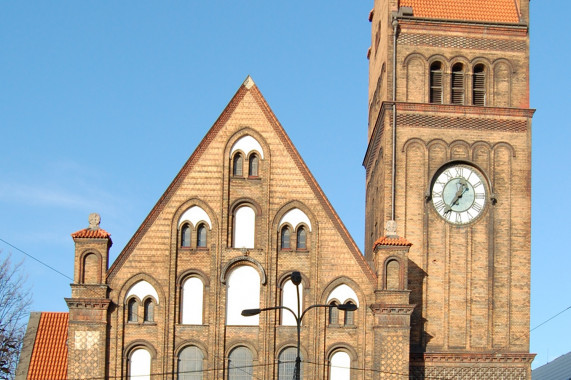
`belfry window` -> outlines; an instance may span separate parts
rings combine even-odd
[[[452,67],[451,86],[451,104],[464,104],[464,98],[465,94],[464,89],[464,68],[461,63],[457,63]]]
[[[442,104],[442,94],[443,90],[442,81],[442,63],[437,61],[431,64],[430,69],[430,103],[435,103]]]
[[[486,102],[486,78],[485,67],[483,64],[479,64],[474,67],[473,78],[473,105],[480,106],[485,106]]]

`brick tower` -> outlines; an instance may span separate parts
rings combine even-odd
[[[67,347],[68,351],[68,378],[78,379],[97,378],[105,378],[106,372],[107,318],[110,301],[107,297],[108,289],[106,282],[106,274],[108,266],[108,255],[112,242],[109,233],[99,227],[100,219],[98,214],[89,214],[89,227],[76,232],[72,234],[75,244],[74,282],[71,286],[72,290],[71,298],[66,298],[66,302],[69,308],[69,321]]]
[[[367,209],[365,247],[370,262],[375,260],[374,246],[388,220],[396,221],[398,234],[412,243],[408,256],[408,288],[411,292],[410,303],[416,305],[411,317],[410,346],[410,378],[421,379],[439,375],[448,378],[530,378],[529,329],[530,282],[530,223],[531,119],[534,111],[529,108],[529,0],[523,0],[376,0],[369,19],[372,23],[372,44],[368,54],[370,63],[368,148],[364,161],[366,172]]]

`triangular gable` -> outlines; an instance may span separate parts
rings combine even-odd
[[[202,155],[229,119],[246,94],[250,93],[284,146],[292,158],[300,172],[313,192],[340,235],[362,269],[372,283],[376,284],[376,276],[362,254],[305,163],[289,137],[252,79],[248,76],[224,110],[169,186],[115,261],[109,269],[107,276],[109,281],[118,271],[149,228],[153,223],[194,166],[200,159]]]

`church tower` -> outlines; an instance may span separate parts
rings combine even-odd
[[[410,243],[405,289],[410,290],[410,303],[415,306],[410,318],[410,376],[415,379],[438,377],[484,379],[531,378],[529,346],[531,193],[531,121],[534,110],[529,108],[529,0],[375,0],[369,19],[372,24],[372,41],[368,56],[370,62],[368,146],[365,158],[367,203],[365,249],[368,262],[377,262],[376,242],[383,237],[387,223],[397,226],[396,235]]]

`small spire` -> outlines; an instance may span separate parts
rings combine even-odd
[[[99,230],[100,228],[100,224],[101,218],[99,214],[97,213],[91,213],[88,218],[89,225],[88,229],[91,230]]]
[[[248,90],[252,88],[254,85],[255,84],[253,80],[249,74],[246,79],[243,83],[243,84]]]

